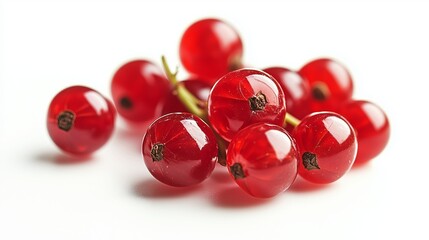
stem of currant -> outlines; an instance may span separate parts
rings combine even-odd
[[[177,80],[178,68],[173,74],[167,62],[165,56],[161,57],[163,67],[168,79],[173,85],[177,93],[179,99],[192,114],[196,115],[202,119],[207,123],[209,123],[207,119],[207,102],[202,101],[197,98],[190,92],[186,88],[181,82]],[[225,144],[220,136],[214,131],[218,145],[218,163],[223,166],[227,165],[226,164],[226,148]]]
[[[300,122],[300,120],[292,115],[288,113],[287,112],[284,123],[285,125],[288,124],[293,125],[291,126],[296,127]]]
[[[204,106],[204,104],[190,92],[187,90],[181,82],[177,80],[177,78],[178,68],[173,74],[167,63],[165,56],[161,57],[163,67],[168,79],[173,85],[176,91],[177,91],[177,95],[180,100],[190,112],[196,115],[204,120],[206,119],[206,111],[203,110],[201,106]]]

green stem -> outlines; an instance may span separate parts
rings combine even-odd
[[[178,68],[176,66],[176,69],[174,73],[173,74],[166,60],[165,56],[161,56],[162,64],[165,72],[169,81],[174,85],[176,85],[178,83],[177,76],[178,72]]]
[[[294,127],[296,127],[300,122],[300,120],[295,117],[294,116],[290,114],[286,114],[285,121],[284,123],[287,124],[289,124],[293,126]]]
[[[197,98],[188,90],[187,90],[181,82],[177,80],[177,76],[178,70],[176,70],[173,74],[167,63],[165,56],[162,56],[161,58],[164,69],[168,79],[173,85],[177,92],[177,95],[179,99],[191,113],[205,120],[206,118],[206,113],[204,109],[200,106],[204,106],[204,104]]]

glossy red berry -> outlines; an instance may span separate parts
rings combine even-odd
[[[180,84],[183,84],[186,89],[194,96],[202,102],[200,103],[207,103],[208,96],[211,89],[211,85],[204,81],[197,79],[188,79],[180,82]],[[162,116],[168,113],[177,112],[189,112],[189,111],[177,96],[177,91],[173,89],[166,98],[166,101],[162,110]]]
[[[113,77],[111,85],[111,89],[113,100],[119,114],[127,120],[134,123],[144,123],[155,119],[161,116],[161,110],[165,102],[165,99],[170,90],[170,84],[163,72],[157,65],[145,60],[136,60],[127,63],[120,67],[116,72]]]
[[[243,45],[240,36],[234,28],[228,24],[218,19],[203,19],[194,23],[185,30],[180,42],[180,58],[186,70],[197,77],[207,81],[211,86],[219,78],[228,72],[235,69],[240,68],[243,51]]]
[[[355,160],[358,146],[355,133],[350,124],[342,117],[336,113],[328,112],[318,112],[305,117],[295,128],[293,133],[300,155],[299,166],[298,171],[299,175],[311,182],[318,183],[330,183],[335,181],[342,177],[351,167]]]
[[[216,162],[218,150],[215,136],[209,126],[199,118],[189,113],[170,113],[159,118],[150,125],[143,139],[142,150],[143,157],[146,165],[151,174],[158,180],[168,185],[179,187],[184,186],[190,186],[202,182],[211,174],[214,169]]]
[[[308,63],[299,70],[299,74],[307,81],[310,86],[311,96],[308,104],[308,113],[319,111],[326,111],[324,110],[335,111],[342,104],[352,98],[353,90],[353,83],[352,78],[347,69],[340,63],[331,59],[318,59]]]
[[[254,197],[267,198],[272,197],[286,190],[294,181],[297,175],[298,161],[299,156],[294,142],[288,133],[280,126],[263,123],[257,123],[249,126],[239,131],[228,147],[227,162],[228,169],[238,185],[245,191]]]
[[[209,120],[212,126],[225,140],[230,141],[239,130],[254,123],[263,122],[282,126],[285,118],[286,112],[285,98],[282,90],[279,84],[268,74],[259,70],[251,69],[241,69],[228,73],[216,82],[211,91],[208,100],[208,112]]]
[[[390,134],[390,126],[388,118],[382,109],[373,103],[366,101],[350,101],[341,108],[340,108],[338,112],[347,119],[356,131],[357,139],[359,148],[358,149],[355,165],[367,162],[381,153],[387,144]]]
[[[114,128],[116,112],[112,103],[95,90],[82,86],[73,86],[63,90],[56,95],[51,102],[48,110],[47,121],[47,127],[50,137],[58,147],[64,151],[72,154],[81,155],[90,154],[104,145],[108,140],[112,134]]]
[[[299,73],[296,72],[283,67],[271,67],[262,70],[274,77],[280,85],[284,93],[286,101],[287,112],[298,118],[301,118],[307,115],[307,102],[310,95],[310,87],[307,81],[302,78]]]

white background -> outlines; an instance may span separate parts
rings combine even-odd
[[[0,239],[266,239],[270,238],[303,239],[391,239],[427,239],[428,195],[428,135],[427,84],[429,80],[429,4],[422,2],[363,1],[351,2],[269,1],[247,2],[213,1],[105,1],[85,0],[63,1],[30,1],[12,0],[1,2],[0,59]],[[390,117],[392,132],[389,144],[383,153],[366,166],[353,170],[339,181],[328,186],[316,187],[299,181],[288,191],[270,200],[253,199],[240,191],[220,167],[204,184],[188,189],[175,189],[160,184],[150,176],[140,156],[141,133],[130,133],[121,120],[110,142],[88,160],[74,164],[56,148],[49,138],[45,125],[47,108],[52,97],[63,88],[78,84],[90,86],[110,97],[110,81],[113,73],[123,62],[137,58],[146,58],[159,63],[161,54],[165,54],[173,65],[178,65],[178,44],[181,34],[190,23],[204,17],[216,17],[229,21],[240,33],[245,45],[245,63],[257,67],[280,65],[296,69],[314,58],[331,57],[339,60],[349,68],[355,80],[355,97],[370,100],[382,106]]]

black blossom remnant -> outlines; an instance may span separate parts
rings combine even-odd
[[[163,160],[163,156],[164,144],[160,143],[157,143],[153,145],[151,149],[151,156],[153,161],[159,161]]]
[[[316,83],[312,89],[312,95],[314,98],[315,99],[319,101],[323,101],[329,98],[330,92],[328,88],[325,83]]]
[[[305,152],[302,157],[304,167],[308,170],[311,170],[320,169],[319,164],[318,166],[317,158],[316,154],[309,152]]]
[[[265,107],[267,103],[266,97],[262,92],[258,92],[258,93],[250,98],[249,99],[250,109],[253,111],[263,110]]]
[[[132,108],[133,105],[131,101],[128,97],[122,97],[120,100],[120,106],[125,109],[129,109]]]
[[[72,128],[74,122],[75,116],[75,115],[73,112],[69,111],[66,110],[66,111],[61,112],[57,119],[57,124],[60,129],[67,132],[68,131]]]
[[[230,168],[231,172],[235,179],[239,179],[244,178],[246,177],[243,170],[242,165],[240,163],[237,163],[233,164]]]

